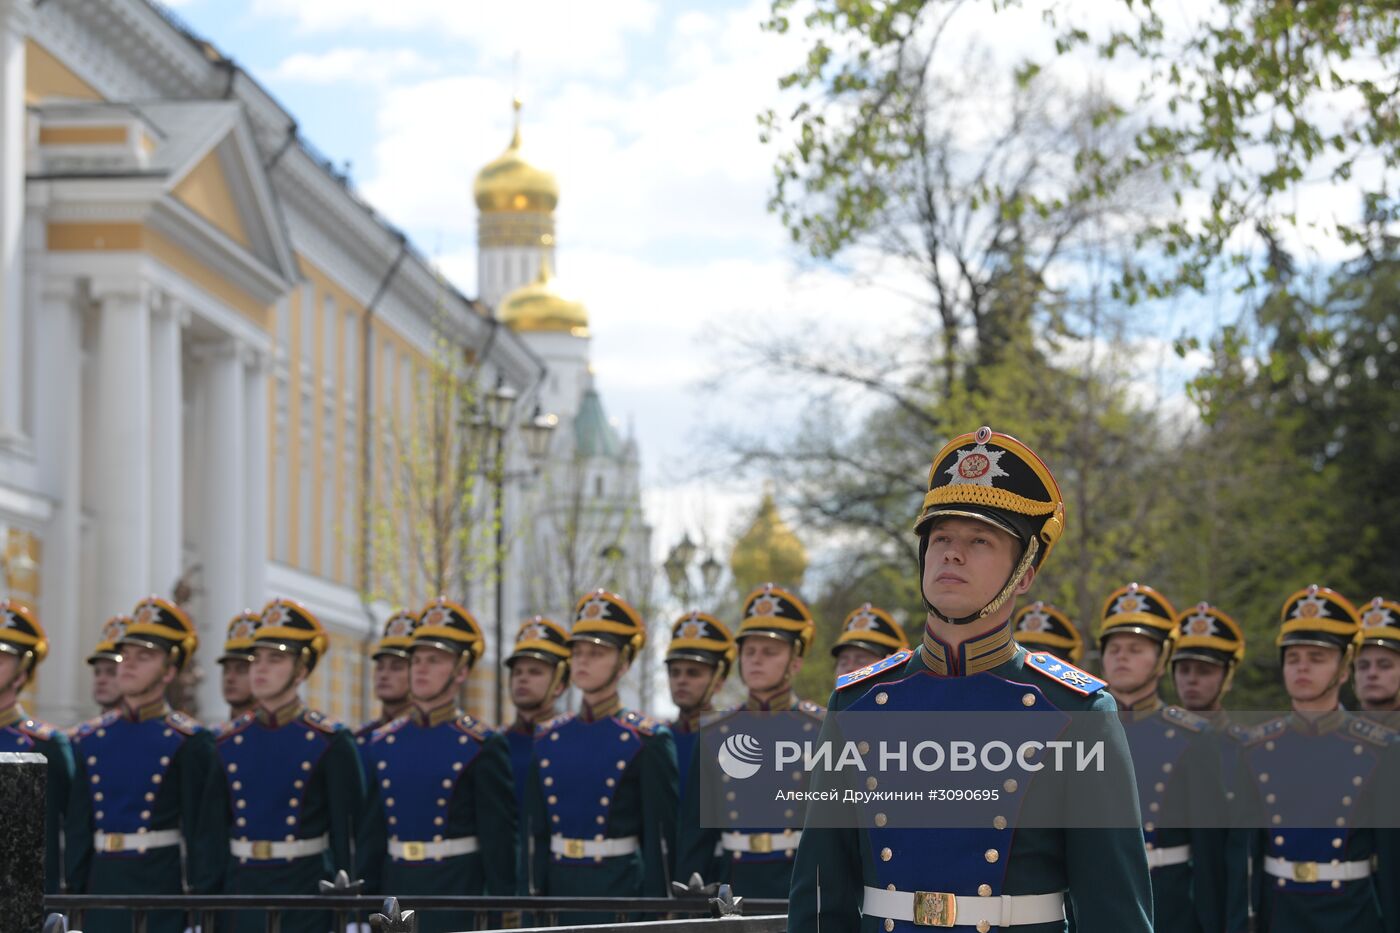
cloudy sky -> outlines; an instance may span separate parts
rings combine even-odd
[[[182,0],[175,12],[265,85],[297,119],[306,138],[337,163],[349,162],[353,183],[380,211],[407,232],[467,294],[475,294],[475,209],[470,190],[477,169],[501,152],[510,137],[512,95],[525,99],[523,135],[527,157],[556,174],[560,183],[558,274],[562,291],[585,302],[591,314],[595,368],[606,405],[623,430],[634,424],[643,451],[649,514],[664,548],[682,533],[725,535],[757,501],[757,489],[689,480],[714,454],[706,448],[710,426],[737,418],[752,423],[765,414],[699,382],[728,363],[714,348],[714,334],[761,319],[778,331],[819,321],[868,329],[892,326],[909,310],[908,299],[884,289],[860,288],[829,272],[802,272],[781,226],[766,210],[773,153],[758,142],[756,113],[777,101],[777,77],[802,55],[798,43],[761,32],[766,0],[689,3],[631,0],[589,4],[558,0],[469,3],[450,0]]]
[[[779,333],[821,327],[823,335],[891,333],[908,319],[913,291],[887,279],[876,287],[803,266],[778,222],[766,209],[774,152],[758,142],[756,113],[779,102],[776,79],[804,54],[799,40],[761,31],[768,0],[656,0],[463,2],[448,0],[178,0],[175,12],[265,85],[296,116],[305,137],[337,163],[349,163],[352,181],[379,211],[403,228],[468,295],[476,292],[474,176],[509,141],[512,95],[525,99],[523,135],[528,158],[557,174],[562,190],[558,219],[560,288],[590,309],[595,367],[606,406],[624,431],[633,424],[642,448],[650,514],[659,548],[669,547],[683,531],[721,539],[741,522],[760,494],[755,484],[693,479],[716,455],[708,443],[714,425],[733,424],[782,434],[781,416],[794,407],[765,392],[765,374],[738,372],[743,389],[727,389],[726,367],[741,368],[718,348],[717,335],[756,326]],[[996,54],[1007,61],[1030,53],[1048,59],[1051,36],[1034,9],[994,16],[989,6],[972,6],[958,16],[959,41],[997,36]],[[1169,340],[1184,328],[1172,317],[1139,344],[1149,392],[1178,399],[1187,368],[1170,353]],[[1218,313],[1216,299],[1203,299],[1187,315],[1210,323]],[[1115,80],[1136,83],[1143,75],[1124,64]],[[1335,200],[1335,190],[1312,191],[1324,204]],[[1181,10],[1202,9],[1202,0],[1182,0]]]

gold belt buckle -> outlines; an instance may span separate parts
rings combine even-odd
[[[272,851],[272,842],[267,840],[258,840],[251,843],[252,858],[260,860],[268,860],[273,858]]]
[[[914,898],[913,923],[917,926],[929,926],[950,928],[955,925],[956,913],[956,895],[948,893],[937,892],[915,891]]]
[[[105,851],[110,852],[120,852],[125,850],[124,835],[121,833],[107,833],[105,840]]]
[[[426,858],[425,843],[418,841],[411,841],[402,843],[402,853],[401,858],[406,861],[421,861]]]
[[[757,833],[749,835],[750,852],[761,854],[773,852],[772,837],[770,833]]]
[[[1293,865],[1293,877],[1296,882],[1307,883],[1318,882],[1318,863],[1311,861],[1305,862],[1295,862]]]
[[[584,844],[584,840],[578,839],[566,838],[564,841],[564,853],[566,857],[573,859],[580,859],[585,857]]]

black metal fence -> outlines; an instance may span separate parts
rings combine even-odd
[[[782,933],[786,928],[787,901],[775,899],[681,897],[675,898],[590,898],[466,896],[410,896],[386,899],[371,895],[51,895],[44,898],[45,912],[63,914],[67,931],[81,931],[85,913],[94,910],[123,910],[131,913],[133,933],[147,933],[149,921],[154,911],[180,911],[186,916],[185,928],[213,931],[221,928],[218,917],[231,911],[248,910],[263,912],[265,933],[279,933],[285,912],[320,911],[330,912],[335,933],[346,933],[352,924],[369,923],[380,933],[416,933],[417,912],[454,911],[470,915],[474,929],[501,929],[501,915],[528,916],[535,925],[527,929],[560,933],[605,933],[609,931],[647,933]],[[584,926],[556,926],[560,912],[596,912],[599,924]],[[644,921],[628,920],[639,915],[653,919]],[[737,915],[741,903],[745,916]]]

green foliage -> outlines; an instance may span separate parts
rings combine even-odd
[[[1089,137],[1074,155],[1075,173],[1056,190],[971,188],[974,199],[994,198],[1004,215],[1050,212],[1109,197],[1146,173],[1171,186],[1177,206],[1203,201],[1202,212],[1170,211],[1136,234],[1139,245],[1154,246],[1165,262],[1125,264],[1116,287],[1125,298],[1158,297],[1184,287],[1202,289],[1221,260],[1233,266],[1250,286],[1255,280],[1250,246],[1299,225],[1295,198],[1305,185],[1321,181],[1356,183],[1362,205],[1388,198],[1400,152],[1400,8],[1392,2],[1223,0],[1190,24],[1170,23],[1153,0],[1119,0],[1109,17],[1099,2],[1052,4],[1045,16],[1059,56],[1089,54],[1110,67],[1144,66],[1146,74],[1132,92],[1133,146],[1115,149]],[[774,0],[765,28],[776,33],[800,32],[808,41],[807,57],[780,80],[800,101],[786,118],[770,110],[760,115],[760,138],[778,147],[772,204],[791,234],[815,256],[830,258],[855,243],[912,192],[902,169],[922,156],[929,111],[944,104],[934,69],[950,57],[938,42],[963,5],[953,0],[809,0]],[[1330,233],[1358,249],[1375,246],[1376,225],[1342,219]],[[1022,89],[1038,82],[1050,63],[1024,61],[1015,68],[1013,78]],[[1122,121],[1128,113],[1107,100],[1092,113],[1095,126]],[[1021,6],[1009,0],[996,8]]]

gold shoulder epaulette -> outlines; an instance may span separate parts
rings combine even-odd
[[[1348,734],[1374,745],[1384,747],[1393,744],[1400,739],[1400,733],[1380,724],[1359,716],[1351,716],[1348,722]]]
[[[177,710],[173,710],[166,715],[166,721],[171,727],[187,736],[193,735],[200,731],[203,727],[198,721],[184,713]]]
[[[484,741],[492,736],[494,731],[490,726],[468,714],[464,714],[460,719],[456,720],[455,725],[459,730],[479,741]]]
[[[1193,732],[1202,732],[1209,726],[1209,720],[1182,707],[1171,705],[1163,707],[1163,717],[1172,723]]]
[[[338,721],[326,716],[321,712],[313,710],[307,710],[303,715],[303,721],[324,734],[332,734],[344,728],[343,724]]]
[[[1287,729],[1287,720],[1284,716],[1276,718],[1252,727],[1246,728],[1239,740],[1244,746],[1254,746],[1279,735]]]

